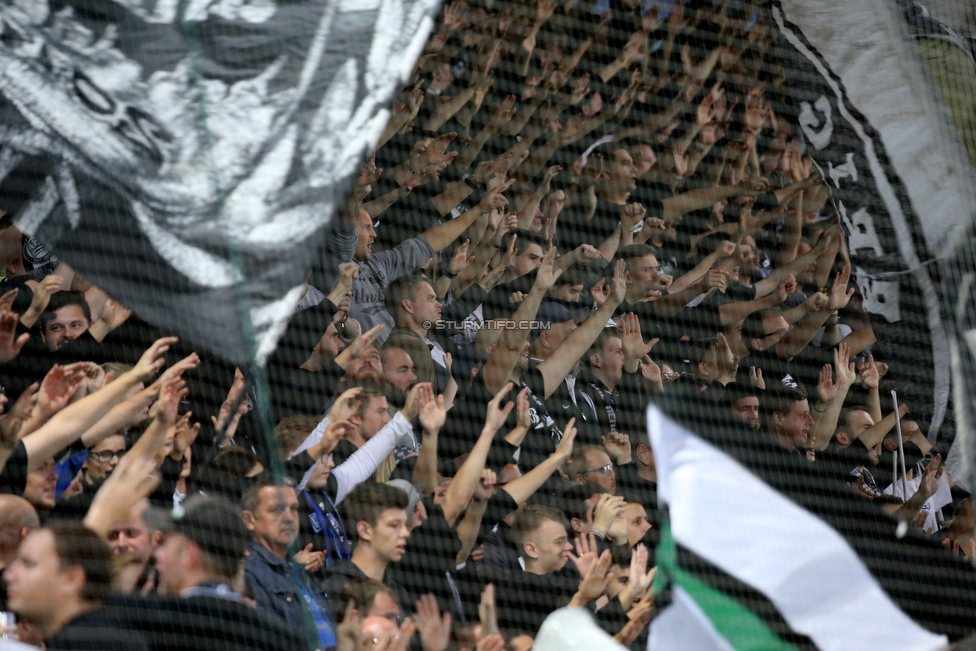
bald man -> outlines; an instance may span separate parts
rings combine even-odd
[[[6,583],[3,578],[3,573],[14,559],[23,540],[32,531],[40,526],[37,512],[31,504],[23,498],[7,494],[0,494],[0,611],[10,610],[7,608]]]

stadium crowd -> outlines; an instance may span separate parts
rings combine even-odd
[[[587,608],[604,630],[631,649],[645,648],[654,607],[654,551],[659,522],[654,459],[643,413],[655,394],[679,392],[774,438],[797,463],[821,465],[855,492],[969,557],[974,555],[972,504],[953,491],[925,435],[907,412],[885,414],[878,394],[892,381],[855,285],[844,234],[805,148],[795,109],[781,90],[787,70],[766,56],[776,33],[762,13],[705,3],[639,3],[454,1],[448,4],[355,187],[329,230],[301,303],[262,377],[231,368],[152,328],[5,220],[0,223],[0,254],[6,277],[0,285],[0,405],[0,598],[18,620],[6,633],[46,649],[477,649],[528,649],[549,612],[566,605]],[[908,490],[894,484],[890,461],[896,418],[907,440]]]

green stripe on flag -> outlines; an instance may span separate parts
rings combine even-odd
[[[682,588],[695,602],[712,623],[717,632],[737,651],[798,651],[797,647],[781,639],[756,615],[732,598],[706,584],[677,565],[675,542],[671,535],[669,524],[663,523],[661,530],[661,538],[655,553],[658,570],[655,591],[660,591],[668,580]]]

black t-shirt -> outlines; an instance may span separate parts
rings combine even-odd
[[[548,616],[555,610],[566,605],[579,586],[579,576],[571,562],[557,573],[546,575],[538,575],[523,571],[514,571],[510,572],[487,566],[479,567],[479,575],[483,581],[494,583],[496,590],[496,602],[498,627],[525,631],[534,636]]]
[[[18,441],[0,475],[0,492],[22,496],[26,487],[28,471],[28,456],[24,441]]]
[[[356,445],[345,439],[340,439],[332,452],[333,460],[336,466],[341,465],[359,449]]]
[[[536,364],[530,362],[529,367],[522,375],[519,384],[510,391],[506,398],[514,401],[522,388],[529,387],[528,398],[532,423],[520,447],[518,465],[525,472],[536,466],[554,452],[562,436],[562,428],[565,424],[561,417],[559,423],[551,416],[542,399],[545,388],[544,379]],[[442,434],[439,438],[439,455],[443,458],[453,458],[470,451],[483,428],[488,404],[494,397],[484,383],[480,372],[474,379],[464,398],[455,404],[450,412]],[[517,425],[517,414],[513,408],[506,422],[496,433],[493,448],[504,448],[504,437]]]
[[[655,301],[630,303],[624,300],[614,312],[614,319],[626,313],[633,313],[640,319],[641,333],[646,343],[655,337],[660,340],[653,352],[655,360],[664,360],[673,366],[686,358],[686,346],[680,342],[681,334],[671,319],[664,319],[659,317],[656,312]]]
[[[393,249],[405,240],[418,236],[441,221],[442,217],[434,207],[430,200],[445,190],[443,180],[435,183],[427,183],[416,188],[408,195],[394,204],[377,218],[376,239],[374,247],[376,251]],[[374,185],[371,194],[364,200],[369,201],[377,199],[398,188],[398,184],[391,179],[381,181]]]
[[[289,630],[282,621],[273,615],[247,606],[242,603],[214,596],[197,596],[185,598],[159,598],[115,595],[109,600],[127,635],[142,635],[152,651],[300,651],[305,649],[305,639],[301,632]],[[97,649],[106,651],[116,647],[104,646]]]
[[[572,218],[565,221],[561,219],[557,225],[560,241],[566,251],[572,250],[583,244],[598,246],[615,232],[614,231],[619,227],[621,212],[626,205],[612,203],[598,196],[596,208],[592,217],[587,221],[577,218]]]
[[[442,507],[434,504],[430,498],[424,498],[428,518],[412,531],[407,543],[407,550],[400,562],[390,565],[386,576],[404,588],[411,606],[427,592],[436,596],[442,610],[458,615],[452,587],[456,588],[456,558],[462,547],[456,528],[446,521]],[[447,578],[446,573],[451,573],[451,580]]]
[[[518,308],[519,303],[510,303],[511,295],[516,292],[528,293],[532,288],[536,279],[537,271],[534,270],[524,275],[516,278],[506,283],[495,286],[488,295],[483,304],[482,315],[485,321],[497,319],[510,319]]]
[[[55,636],[46,642],[46,650],[51,651],[103,651],[107,649],[122,651],[148,651],[149,648],[141,635],[132,631],[122,630],[114,609],[102,607],[98,607],[75,617],[59,630]]]

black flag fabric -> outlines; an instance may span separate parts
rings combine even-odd
[[[239,365],[267,357],[297,304],[325,227],[388,120],[390,99],[409,73],[429,33],[440,0],[25,0],[0,3],[0,189],[5,209],[19,227],[146,320]]]
[[[950,403],[949,339],[941,301],[940,275],[935,261],[950,254],[976,216],[976,187],[972,170],[910,36],[904,16],[896,4],[866,0],[807,3],[796,0],[784,0],[771,5],[772,18],[780,36],[776,44],[777,58],[790,68],[788,87],[809,152],[830,188],[837,217],[846,231],[851,260],[864,309],[869,313],[877,341],[875,352],[899,362],[896,386],[932,442],[946,455],[955,430]]]

